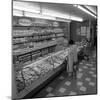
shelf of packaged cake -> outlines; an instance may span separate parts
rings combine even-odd
[[[44,36],[47,35],[45,36],[50,35],[61,34],[63,33],[53,33],[55,32],[51,33],[52,32],[48,33],[39,33],[41,34],[37,33],[33,33],[31,36],[30,34],[26,35],[21,35],[23,34],[19,35],[13,35],[13,38],[17,38],[30,37],[40,36]]]
[[[33,39],[28,40],[24,39],[16,39],[14,40],[13,38],[13,45],[18,45],[28,43],[34,42],[38,42],[46,40],[51,40],[49,39],[55,38],[64,37],[64,34],[62,34],[57,36],[53,35],[49,37],[47,36],[43,36],[45,37],[39,38],[37,40],[37,37]]]
[[[24,39],[25,40],[19,39],[16,41],[16,39],[14,40],[13,38],[13,45],[23,44],[23,43],[36,42],[46,40],[53,38],[51,37],[48,37],[44,38],[40,38],[36,39],[38,38],[28,40]]]
[[[13,39],[13,43],[14,45],[26,43],[31,42],[36,42],[37,40],[37,42],[46,40],[51,39],[54,37],[56,37],[55,34],[48,34],[50,35],[39,36],[29,37],[25,37],[21,38],[23,37],[19,38],[15,38]]]
[[[34,51],[45,48],[52,46],[57,44],[56,41],[49,41],[51,42],[47,42],[33,48],[28,48],[15,50],[13,51],[13,55],[19,55],[33,51]]]
[[[43,24],[39,23],[35,23],[29,26],[16,25],[13,25],[13,27],[54,27],[54,26],[49,24],[45,24],[41,23]]]
[[[53,34],[57,34],[58,32],[58,34],[63,32],[63,30],[61,29],[46,29],[48,30],[44,29],[45,30],[41,29],[43,30],[38,29],[40,30],[13,30],[13,35],[12,33],[13,37],[14,38],[27,37],[33,36],[46,35]]]

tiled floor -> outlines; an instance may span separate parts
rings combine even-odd
[[[89,61],[84,61],[80,62],[79,67],[79,71],[77,72],[77,76],[76,78],[68,77],[65,71],[64,71],[54,80],[49,84],[41,91],[34,97],[36,98],[41,97],[39,98],[45,97],[49,97],[64,96],[78,95],[91,94],[96,94],[97,92],[97,83],[96,85],[97,78],[96,69],[97,71],[96,66],[96,56],[94,51],[92,56],[91,56]]]

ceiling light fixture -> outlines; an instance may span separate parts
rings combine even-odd
[[[21,10],[13,9],[13,16],[23,16],[23,12]]]
[[[51,10],[43,9],[42,14],[45,15],[51,16],[63,19],[66,20],[72,20],[82,22],[84,20],[80,17],[76,17],[71,15],[71,19],[69,14],[65,14],[55,11]],[[52,14],[53,15],[51,15],[51,14]]]
[[[76,7],[79,6],[75,4],[72,6]]]
[[[85,5],[84,7],[89,10],[93,13],[95,14],[93,15],[97,15],[97,6],[89,6]]]
[[[56,17],[56,21],[65,22],[71,22],[71,20],[69,20],[62,18]]]
[[[45,15],[33,13],[31,12],[24,12],[25,16],[28,17],[37,18],[50,20],[56,20],[56,18],[54,17]]]
[[[73,16],[71,14],[70,18],[71,20],[76,21],[82,22],[83,20],[84,19],[79,17]]]
[[[88,14],[94,17],[95,18],[97,17],[89,11],[83,7],[79,5],[76,7]]]
[[[42,14],[45,15],[50,15],[54,17],[64,18],[67,19],[65,18],[69,19],[69,14],[66,14],[52,10],[46,9],[42,9]]]

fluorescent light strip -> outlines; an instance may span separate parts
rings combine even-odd
[[[26,17],[38,18],[42,19],[55,20],[57,19],[54,17],[45,15],[33,13],[30,12],[26,12],[24,13]]]
[[[82,22],[84,20],[82,18],[68,15],[69,14],[64,14],[56,12],[57,11],[47,10],[48,11],[44,10],[41,12],[45,15],[56,17],[62,18],[66,20],[72,20]]]
[[[90,11],[96,15],[97,15],[97,8],[93,9],[95,8],[92,8],[92,6],[86,6],[84,7],[90,10]],[[96,6],[95,5],[95,7],[96,7]]]
[[[55,17],[63,18],[67,19],[65,18],[69,19],[69,17],[70,19],[69,14],[67,14],[61,13],[56,11],[43,8],[42,10],[42,14],[45,15],[47,15]]]
[[[69,20],[61,18],[56,17],[56,21],[65,22],[71,22],[71,20]]]
[[[63,13],[51,10],[47,9],[43,8],[45,9],[42,9],[42,14],[39,14],[40,12],[40,7],[36,4],[32,4],[34,5],[33,7],[31,3],[31,6],[30,3],[24,2],[14,1],[13,5],[13,9],[17,9],[23,11],[25,11],[25,15],[29,17],[44,18],[45,19],[56,20],[55,16],[56,17],[63,18],[65,20],[70,20],[70,15],[68,14]],[[76,18],[73,16],[71,16],[71,20],[79,21],[83,21],[82,18],[76,17]],[[20,16],[19,12],[18,14],[17,12],[16,14]],[[38,14],[34,14],[37,13],[38,13]]]
[[[96,16],[89,11],[87,10],[83,7],[78,5],[77,7],[88,14],[96,18]]]
[[[79,17],[73,16],[71,16],[70,19],[76,21],[82,22],[83,20],[84,19]]]
[[[81,18],[73,16],[69,16],[65,14],[55,13],[57,12],[52,13],[53,16],[51,16],[51,13],[45,13],[45,16],[44,13],[42,14],[35,13],[27,11],[24,10],[24,14],[26,17],[30,17],[43,19],[54,20],[56,20],[64,22],[69,22],[71,20],[82,22],[84,20]],[[19,10],[19,7],[16,11],[14,8],[13,12],[13,15],[16,16],[23,16],[23,12],[21,10],[23,9]],[[55,16],[55,14],[56,14],[56,15]],[[56,17],[57,17],[57,18],[56,19]],[[58,18],[60,19],[57,19]]]
[[[23,16],[23,12],[21,10],[13,9],[13,16]]]

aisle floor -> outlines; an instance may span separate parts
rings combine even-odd
[[[96,65],[97,67],[96,60],[96,52],[94,51],[92,55],[89,60],[90,61],[87,61],[83,60],[83,61],[79,63],[79,71],[77,72],[77,76],[76,78],[68,77],[65,71],[64,71],[58,76],[50,83],[36,95],[35,94],[35,98],[53,97],[64,96],[68,96],[81,95],[85,95],[96,94],[97,92],[97,69]]]

